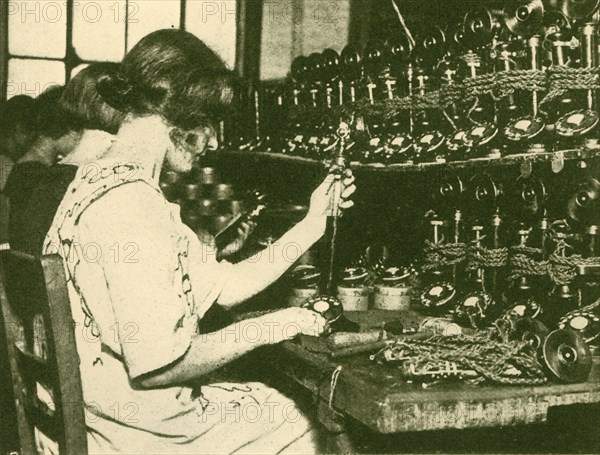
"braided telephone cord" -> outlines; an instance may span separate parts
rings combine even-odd
[[[499,384],[512,385],[535,385],[544,384],[547,379],[541,366],[537,360],[535,350],[530,344],[521,341],[501,342],[492,340],[487,334],[478,334],[473,336],[462,335],[450,337],[435,336],[427,340],[400,340],[391,348],[402,352],[400,356],[413,363],[416,369],[426,370],[437,367],[442,367],[447,362],[454,362],[462,369],[473,370],[486,380]]]

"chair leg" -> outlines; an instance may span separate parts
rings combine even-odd
[[[16,411],[9,355],[4,324],[1,309],[0,310],[0,408],[3,412],[3,416],[0,419],[0,454],[15,452],[19,449],[19,443],[17,419],[17,411]]]

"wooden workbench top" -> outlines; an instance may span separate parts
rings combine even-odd
[[[513,386],[479,385],[462,382],[433,383],[425,387],[417,383],[408,383],[403,380],[399,369],[389,365],[381,365],[369,360],[367,354],[332,361],[326,354],[310,352],[298,343],[287,342],[274,354],[277,367],[293,380],[328,402],[330,395],[332,374],[338,366],[342,367],[333,396],[333,408],[353,418],[374,430],[382,433],[487,427],[544,422],[551,407],[585,403],[600,403],[600,364],[596,361],[587,382],[576,384],[562,384],[550,383],[540,386]],[[367,317],[372,320],[380,315],[371,315]]]

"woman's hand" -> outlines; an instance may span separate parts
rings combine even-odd
[[[240,251],[250,236],[256,228],[256,223],[252,222],[242,222],[238,228],[237,233],[238,234],[235,240],[218,252],[221,258],[226,258]]]
[[[283,341],[290,340],[301,334],[312,336],[319,336],[327,330],[327,321],[319,314],[309,309],[293,307],[294,308],[288,308],[264,315],[257,319],[261,319],[262,326],[265,327],[266,344],[276,344]]]
[[[226,279],[227,284],[223,289],[219,298],[219,304],[226,307],[232,307],[254,296],[276,281],[295,261],[307,251],[322,237],[325,232],[327,218],[330,208],[331,191],[336,184],[337,190],[341,196],[340,208],[345,209],[351,207],[354,203],[349,199],[355,191],[354,178],[351,171],[348,170],[339,176],[330,175],[324,181],[313,193],[309,210],[304,219],[297,224],[270,246],[268,254],[261,252],[252,257],[237,263],[229,270]],[[298,314],[306,315],[305,310]]]
[[[350,169],[346,169],[343,175],[329,174],[321,184],[312,194],[307,218],[320,223],[325,226],[327,216],[331,210],[331,192],[336,184],[341,180],[341,198],[339,206],[342,209],[347,209],[353,206],[354,202],[350,198],[357,188],[354,183],[355,179]]]

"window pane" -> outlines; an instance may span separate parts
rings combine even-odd
[[[8,71],[7,98],[22,94],[35,97],[53,85],[63,85],[65,82],[65,67],[63,62],[39,60],[17,59],[9,59]]]
[[[89,1],[79,0],[74,2],[73,35],[73,44],[77,53],[82,60],[112,61],[116,62],[122,60],[125,52],[125,18],[126,4],[125,0],[97,1]]]
[[[64,58],[66,53],[66,7],[65,2],[31,1],[11,1],[8,6],[9,40],[9,51],[12,55],[41,57]]]
[[[302,51],[304,55],[308,55],[314,52],[321,52],[327,48],[332,48],[340,52],[347,43],[348,39],[350,12],[349,0],[327,0],[329,1],[304,0],[304,10],[302,16]]]
[[[186,29],[200,38],[223,59],[230,68],[234,67],[235,63],[237,15],[235,0],[224,0],[219,2],[206,0],[187,0],[186,13]]]
[[[156,0],[154,1],[130,1],[128,9],[129,26],[128,27],[128,50],[135,46],[139,40],[148,34],[156,30],[168,28],[179,28],[180,20],[180,2],[171,0]]]
[[[292,61],[292,30],[293,24],[291,3],[279,3],[266,1],[263,7],[263,24],[261,50],[260,77],[264,80],[284,78],[289,72]]]
[[[332,48],[340,52],[347,43],[348,39],[350,12],[350,0],[299,0],[295,2],[281,2],[265,0],[263,12],[263,29],[261,59],[261,79],[275,79],[284,78],[289,72],[293,59],[300,55],[308,55],[314,52],[321,52],[327,48]]]

